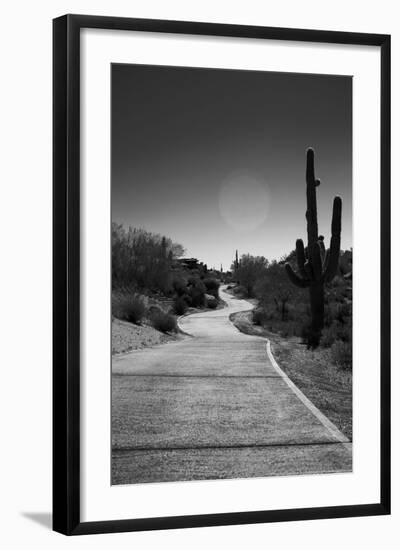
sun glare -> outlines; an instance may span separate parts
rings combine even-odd
[[[221,216],[227,225],[239,232],[249,232],[253,231],[263,224],[267,218],[270,207],[270,192],[267,184],[248,174],[240,173],[242,174],[233,174],[222,183],[219,195],[219,209]]]

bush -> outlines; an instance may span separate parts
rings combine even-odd
[[[237,286],[233,288],[233,292],[235,296],[242,297],[248,297],[248,293],[245,287],[241,285],[237,285]]]
[[[216,309],[218,305],[218,301],[214,298],[212,298],[207,300],[207,307],[211,309]]]
[[[247,296],[252,297],[256,283],[265,275],[268,265],[268,260],[262,256],[253,256],[249,254],[243,254],[240,259],[239,266],[235,268],[234,276],[246,290]]]
[[[181,245],[164,236],[152,233],[140,228],[127,228],[112,222],[112,285],[115,290],[132,283],[136,288],[167,293],[171,290],[171,266],[174,259],[182,255],[184,250]]]
[[[192,301],[192,306],[195,307],[201,307],[204,305],[205,299],[205,293],[203,292],[199,289],[193,286],[190,292],[190,296]]]
[[[323,329],[321,338],[320,342],[321,346],[327,348],[327,347],[331,347],[334,342],[339,339],[339,329],[337,321],[333,321],[331,325],[326,327]]]
[[[113,315],[118,318],[134,324],[139,324],[143,318],[146,312],[146,308],[143,299],[135,295],[121,294],[114,298],[113,299]]]
[[[188,307],[190,307],[192,304],[192,300],[191,296],[188,295],[190,294],[184,294],[182,297],[183,301],[184,300]]]
[[[295,336],[296,334],[296,328],[295,324],[291,323],[286,323],[282,322],[282,325],[280,333],[282,337],[286,338]]]
[[[201,307],[205,305],[205,295],[206,289],[204,283],[200,279],[196,279],[192,277],[189,280],[190,287],[189,285],[188,293],[191,299],[191,305],[196,308],[197,307]]]
[[[351,317],[352,313],[352,309],[351,304],[347,303],[343,303],[339,305],[337,313],[337,319],[340,323],[344,324],[348,322]]]
[[[351,370],[352,366],[352,346],[351,342],[344,342],[340,340],[336,340],[333,344],[331,348],[331,356],[334,363],[344,370]]]
[[[177,328],[176,317],[173,315],[166,313],[160,311],[152,315],[151,321],[153,326],[155,329],[165,333],[168,332],[176,332]]]
[[[176,292],[177,296],[181,296],[184,295],[187,291],[187,286],[185,280],[182,278],[175,278],[172,283],[173,290]]]
[[[328,326],[336,322],[340,323],[341,325],[345,325],[351,323],[352,308],[351,303],[344,302],[344,298],[337,296],[333,296],[326,297],[325,311],[325,324]],[[330,299],[332,303],[329,303],[329,299]]]
[[[184,297],[185,296],[183,296],[175,298],[174,303],[174,312],[178,315],[182,315],[187,311],[188,305]]]
[[[217,300],[219,296],[218,292],[220,284],[218,280],[213,278],[205,278],[203,282],[205,286],[207,293],[213,295]]]
[[[267,319],[267,316],[264,310],[260,308],[258,308],[253,310],[252,315],[252,323],[258,326],[264,326],[265,323]]]
[[[323,347],[331,347],[335,341],[339,340],[347,343],[352,341],[352,328],[350,323],[342,324],[339,320],[334,320],[330,326],[324,328],[322,332],[321,342],[320,342]]]
[[[163,311],[160,307],[153,305],[152,305],[148,308],[147,315],[149,319],[151,319],[153,315],[158,314],[158,313]]]

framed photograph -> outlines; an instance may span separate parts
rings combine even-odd
[[[73,15],[54,19],[54,530],[68,535],[390,514],[390,35]]]

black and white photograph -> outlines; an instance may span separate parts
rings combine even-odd
[[[370,4],[357,0],[331,5],[310,0],[272,2],[219,0],[73,1],[30,3],[24,0],[3,6],[2,127],[5,136],[2,163],[2,393],[2,546],[6,549],[62,550],[72,543],[74,550],[102,549],[239,550],[252,546],[283,550],[395,549],[400,536],[400,493],[396,468],[400,461],[400,401],[397,397],[400,357],[400,286],[396,283],[400,269],[400,185],[390,185],[400,173],[400,129],[400,31],[395,0]]]
[[[352,200],[352,75],[294,73],[113,63],[111,67],[111,249],[112,288],[111,303],[112,433],[111,484],[115,485],[348,473],[352,471],[352,265],[353,261]]]

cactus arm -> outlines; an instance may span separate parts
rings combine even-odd
[[[313,185],[315,182],[314,158],[314,151],[312,147],[309,147],[306,152],[306,181],[307,185]]]
[[[335,197],[333,205],[330,248],[329,253],[329,260],[327,264],[324,279],[326,282],[330,282],[336,274],[338,267],[340,252],[341,219],[342,205],[341,197]]]
[[[296,244],[296,252],[297,262],[300,274],[304,279],[308,279],[309,278],[307,273],[305,269],[305,265],[306,259],[305,255],[304,244],[302,239],[297,239]]]
[[[336,274],[338,266],[338,259],[339,255],[338,253],[336,257],[333,253],[329,255],[329,260],[327,264],[326,269],[323,276],[324,280],[324,282],[328,283],[332,281]],[[335,261],[335,257],[337,258]]]
[[[301,288],[305,288],[309,286],[309,281],[303,279],[296,274],[289,263],[285,263],[285,269],[288,275],[288,276],[292,283]]]

